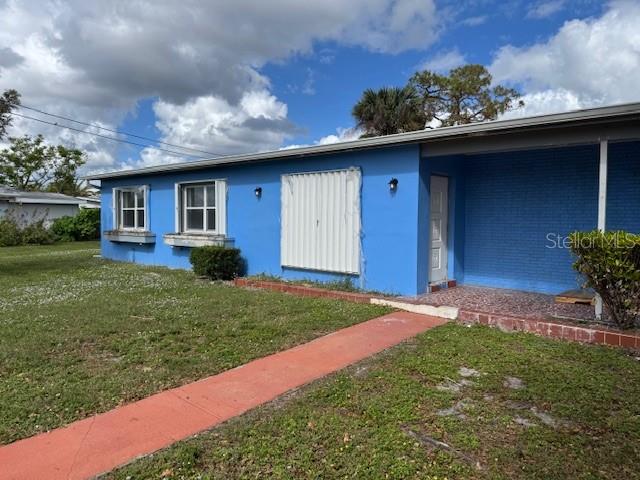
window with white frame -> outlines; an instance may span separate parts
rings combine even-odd
[[[147,192],[148,190],[146,186],[138,186],[134,187],[128,187],[116,188],[113,190],[114,206],[114,214],[115,224],[118,230],[147,230],[148,215],[147,214]]]
[[[213,180],[204,182],[182,183],[177,185],[176,192],[179,205],[178,214],[179,221],[177,225],[179,232],[186,233],[215,234],[224,234],[226,229],[225,207],[226,201],[226,182],[222,180]]]

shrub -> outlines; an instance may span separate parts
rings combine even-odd
[[[623,231],[607,232],[594,231],[585,233],[576,232],[571,235],[571,248],[577,259],[574,264],[574,268],[583,275],[586,281],[586,286],[594,289],[601,297],[615,324],[621,328],[632,328],[640,325],[640,236]]]
[[[54,220],[52,227],[52,231],[56,234],[61,241],[71,241],[75,240],[74,231],[75,233],[75,217],[71,216],[64,216]]]
[[[67,216],[56,219],[53,224],[52,229],[57,236],[61,239],[67,241],[78,240],[76,241],[98,239],[100,236],[100,209],[82,209],[74,216]]]
[[[6,217],[0,218],[0,247],[13,246],[22,245],[22,233],[15,219],[8,216],[4,216]]]
[[[94,240],[100,238],[100,209],[81,209],[79,213],[75,216],[76,224],[76,240]]]
[[[207,277],[214,280],[230,280],[240,275],[243,269],[243,263],[239,249],[216,246],[205,246],[201,247],[193,248],[190,255],[190,261],[193,267],[193,271],[198,275]]]
[[[22,244],[46,245],[55,243],[57,239],[55,233],[44,225],[44,220],[39,220],[28,225],[22,230],[21,235]]]

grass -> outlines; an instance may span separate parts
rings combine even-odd
[[[0,248],[0,443],[8,443],[147,396],[155,392],[205,377],[387,312],[384,308],[323,299],[300,298],[273,292],[245,290],[198,280],[189,272],[105,261],[93,256],[99,253],[97,242],[37,246]]]
[[[297,392],[157,454],[138,461],[108,476],[117,479],[163,478],[174,479],[218,478],[296,478],[551,479],[640,478],[640,367],[636,359],[618,350],[548,340],[524,333],[506,334],[481,326],[469,328],[450,324],[424,333],[416,339]],[[515,390],[505,385],[506,376],[521,379],[524,387]],[[475,368],[480,374],[476,377],[463,378],[459,367]],[[451,449],[435,448],[433,439],[446,443]],[[453,407],[453,416],[441,411]],[[464,387],[464,379],[474,382]]]

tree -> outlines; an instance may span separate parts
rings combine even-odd
[[[9,127],[12,121],[11,111],[20,105],[20,94],[15,90],[10,89],[5,91],[0,98],[0,140],[5,136],[7,128]]]
[[[86,162],[81,151],[60,146],[54,146],[46,145],[42,136],[33,137],[26,135],[18,138],[10,138],[11,146],[0,151],[0,183],[22,190],[32,191],[47,190],[74,195],[79,187],[76,179],[77,169]]]
[[[426,118],[426,122],[438,121],[441,126],[450,126],[496,119],[500,115],[511,109],[524,106],[524,102],[520,98],[520,94],[516,90],[499,85],[492,87],[492,76],[483,65],[475,64],[469,64],[451,70],[447,76],[428,71],[416,72],[408,83],[415,88],[421,98],[421,105]]]
[[[58,160],[53,171],[52,179],[48,185],[48,190],[51,192],[61,193],[73,196],[81,196],[87,194],[86,184],[77,178],[77,171],[79,167],[85,163],[84,155],[80,150],[67,148],[61,145],[53,147],[56,151],[56,156]]]
[[[359,101],[353,108],[352,114],[357,123],[357,127],[364,131],[362,137],[367,137],[393,134],[423,129],[425,125],[425,116],[421,108],[420,100],[415,89],[411,85],[403,88],[393,87],[382,88],[378,90],[366,89]]]

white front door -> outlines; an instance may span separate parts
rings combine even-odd
[[[448,221],[448,177],[431,175],[430,188],[430,221],[431,227],[430,231],[431,239],[430,274],[429,283],[441,283],[447,279],[447,243]]]

